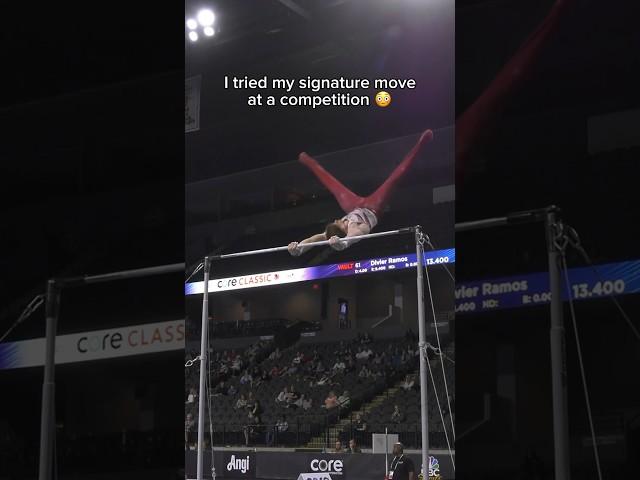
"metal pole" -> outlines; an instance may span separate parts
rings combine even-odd
[[[60,295],[60,289],[55,280],[49,280],[47,285],[46,304],[46,343],[44,377],[42,395],[41,418],[39,476],[39,480],[48,480],[52,478],[55,435],[55,343],[57,327]]]
[[[205,399],[209,393],[206,389],[205,377],[208,364],[208,318],[209,314],[208,297],[208,291],[210,268],[210,261],[209,257],[204,257],[204,289],[202,309],[202,316],[201,339],[199,391],[198,428],[197,461],[197,480],[203,480],[204,437],[205,429],[204,419],[205,417]]]
[[[567,398],[566,357],[565,344],[565,332],[563,318],[563,309],[561,293],[561,260],[559,248],[555,241],[556,226],[556,207],[550,207],[547,212],[546,223],[547,242],[551,298],[550,313],[551,319],[550,334],[553,411],[555,470],[555,480],[570,480],[569,442]]]
[[[422,465],[423,471],[428,472],[429,464],[428,447],[429,449],[428,428],[427,368],[426,347],[426,325],[424,305],[424,288],[423,269],[424,253],[422,243],[422,237],[421,226],[415,227],[415,234],[417,261],[417,292],[418,314],[419,340],[420,364],[420,378],[422,445]]]

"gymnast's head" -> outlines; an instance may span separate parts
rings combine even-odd
[[[346,223],[343,219],[338,219],[328,224],[325,229],[325,235],[327,239],[329,239],[334,236],[342,238],[347,235],[347,228]]]

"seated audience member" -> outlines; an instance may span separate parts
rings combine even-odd
[[[394,423],[400,423],[405,419],[404,415],[400,410],[399,406],[397,404],[394,406],[394,410],[391,416],[391,421]]]
[[[243,364],[242,360],[240,356],[237,356],[233,361],[231,365],[231,369],[234,374],[236,374],[240,372],[242,368]]]
[[[278,404],[282,404],[282,405],[286,404],[287,399],[289,395],[288,388],[285,386],[281,392],[280,392],[276,398],[276,403]]]
[[[286,403],[288,407],[289,406],[293,405],[298,398],[298,395],[296,391],[295,392],[295,387],[292,385],[289,389],[288,395],[286,399]]]
[[[361,449],[358,446],[355,440],[356,439],[350,439],[349,442],[349,447],[347,451],[349,453],[361,453]]]
[[[366,365],[363,365],[358,375],[360,379],[367,379],[371,377],[371,372],[367,367]]]
[[[302,407],[304,411],[307,411],[311,409],[312,407],[312,398],[308,397],[310,398],[305,398],[302,403]]]
[[[336,392],[330,391],[324,402],[324,408],[327,409],[332,409],[338,406],[338,399],[335,393]]]
[[[241,394],[237,401],[236,402],[234,407],[236,410],[239,409],[244,408],[247,406],[247,402],[244,394]]]
[[[345,371],[346,367],[346,366],[343,360],[339,359],[338,359],[332,368],[332,369],[334,372],[335,373],[342,373]]]
[[[214,396],[227,395],[227,388],[224,381],[221,381],[214,389],[213,394]]]
[[[402,388],[406,391],[408,391],[412,389],[415,385],[415,381],[411,375],[406,375],[405,379],[401,385]]]
[[[251,411],[249,411],[247,418],[247,424],[243,427],[243,431],[245,439],[245,446],[249,446],[251,439],[255,437],[258,432],[259,428],[261,424],[260,418]]]
[[[230,385],[228,390],[227,393],[228,396],[234,396],[237,394],[237,390],[235,386],[233,384],[231,385]]]
[[[266,442],[268,446],[272,446],[277,437],[274,437],[274,434],[280,434],[284,433],[288,430],[289,426],[285,416],[283,415],[277,422],[274,428],[267,428]]]
[[[302,408],[306,398],[306,396],[303,392],[293,403],[294,406],[298,408]]]
[[[354,422],[354,427],[356,431],[364,432],[367,429],[367,425],[363,418],[361,413],[359,412],[358,412],[355,417]]]
[[[348,408],[350,405],[351,398],[350,400],[349,392],[346,390],[337,398],[338,406],[341,408]]]
[[[186,403],[194,403],[197,398],[197,392],[195,388],[191,388],[188,395]]]
[[[336,440],[335,445],[335,447],[333,453],[345,453],[345,451],[343,448],[342,443],[340,440]]]
[[[279,348],[277,348],[269,355],[268,359],[272,361],[277,360],[281,358],[281,354]]]
[[[278,366],[276,365],[274,365],[270,371],[269,373],[272,378],[276,378],[279,376],[280,372],[280,370]]]

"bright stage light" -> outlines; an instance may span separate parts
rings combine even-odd
[[[204,34],[207,36],[212,36],[215,34],[215,30],[213,29],[214,28],[209,26],[204,28]]]
[[[189,36],[190,40],[194,42],[198,40],[198,35],[195,31],[191,31],[190,33],[189,31]]]
[[[204,27],[212,26],[215,20],[215,16],[213,12],[209,9],[204,9],[199,11],[197,15],[197,19],[200,25]]]
[[[195,19],[191,18],[186,21],[186,24],[189,30],[194,30],[198,27],[198,23]]]

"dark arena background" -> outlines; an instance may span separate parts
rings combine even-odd
[[[460,120],[523,45],[538,44],[523,56],[533,61],[512,65],[513,89],[502,84],[492,108],[483,110],[481,134],[457,163],[456,223],[558,204],[562,219],[579,233],[582,245],[603,276],[607,270],[600,265],[618,262],[633,262],[607,278],[598,278],[575,248],[567,246],[569,274],[572,285],[579,335],[601,470],[599,477],[587,412],[574,331],[568,303],[564,303],[567,397],[571,478],[629,478],[638,476],[640,385],[634,372],[639,360],[637,273],[638,247],[634,232],[638,217],[637,186],[640,137],[638,129],[638,57],[628,49],[640,45],[639,31],[626,2],[564,1],[456,1],[456,129],[460,132]],[[456,316],[457,478],[555,478],[553,432],[549,305],[502,309],[510,301],[508,293],[463,298],[461,288],[456,296],[459,310]],[[542,224],[518,225],[456,234],[458,287],[479,285],[473,281],[503,278],[502,282],[528,280],[533,291],[535,282],[526,274],[548,271],[545,233]],[[624,278],[627,295],[616,296],[629,322],[596,283]],[[523,291],[512,293],[523,303]],[[470,303],[478,307],[475,313],[468,311]]]
[[[4,2],[0,7],[4,87],[0,98],[0,480],[39,478],[45,322],[43,298],[47,280],[185,262],[185,272],[63,289],[57,335],[52,466],[40,479],[196,479],[199,402],[205,400],[203,478],[243,478],[263,480],[310,478],[385,479],[387,442],[401,441],[419,472],[422,446],[415,238],[412,233],[365,240],[341,252],[323,246],[296,258],[282,252],[212,262],[206,394],[199,392],[203,271],[197,269],[204,256],[286,245],[315,233],[343,214],[332,196],[297,158],[303,150],[356,193],[367,196],[384,180],[428,128],[434,132],[399,185],[375,232],[421,225],[429,237],[425,307],[428,375],[428,417],[431,479],[634,479],[640,471],[640,251],[637,238],[640,137],[640,36],[635,2],[620,0],[403,0],[188,0],[182,4],[137,1],[104,4]],[[389,107],[273,108],[246,106],[249,90],[224,90],[224,76],[415,78],[418,89],[392,91]],[[560,370],[552,363],[549,264],[544,222],[515,222],[489,229],[456,232],[455,225],[554,206],[566,234],[557,238],[568,268],[561,277],[564,346]],[[554,421],[553,371],[560,372],[566,388],[567,455],[559,456]],[[186,23],[202,7],[215,11],[215,34],[191,41]]]

